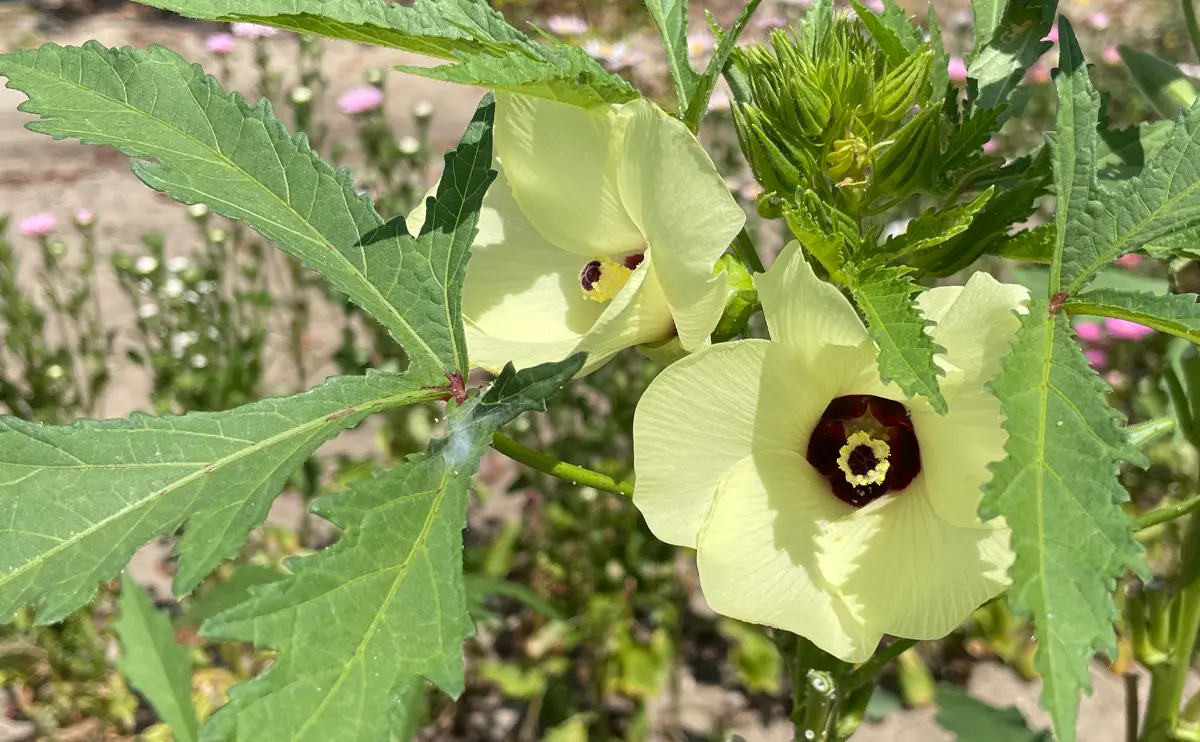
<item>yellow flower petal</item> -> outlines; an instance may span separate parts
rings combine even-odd
[[[867,331],[850,302],[833,285],[818,278],[805,259],[798,242],[794,241],[787,245],[767,272],[754,277],[772,340],[792,346],[808,358],[814,358],[829,346],[862,346],[871,344]]]
[[[874,652],[882,633],[859,623],[825,582],[818,567],[817,542],[823,522],[843,516],[851,509],[828,494],[827,484],[798,453],[763,452],[737,462],[722,483],[700,536],[697,559],[702,590],[709,605],[722,615],[783,629],[806,637],[823,650],[848,662],[863,662]]]
[[[946,349],[945,360],[962,373],[963,392],[979,389],[998,374],[1001,360],[1009,349],[1020,323],[1014,311],[1024,312],[1029,295],[1027,289],[1018,285],[1001,283],[988,273],[976,272],[964,287],[940,287],[923,292],[916,298],[917,306],[927,318],[935,322],[933,338]],[[944,391],[952,407],[957,389],[951,387]]]
[[[575,338],[568,338],[555,341],[526,341],[498,339],[483,332],[472,322],[465,320],[464,327],[468,350],[468,354],[471,364],[492,373],[499,373],[506,363],[511,361],[516,368],[526,368],[544,363],[562,360],[572,355],[579,341]]]
[[[851,612],[874,631],[915,639],[936,639],[949,633],[977,607],[1003,591],[1009,583],[1007,573],[1014,557],[1008,548],[1009,532],[1005,529],[958,528],[945,522],[933,510],[922,474],[907,490],[886,497],[827,526],[818,540],[818,562],[822,576],[834,586]]]
[[[587,300],[580,288],[580,273],[588,260],[550,245],[531,225],[512,197],[501,169],[497,178],[487,193],[479,221],[479,231],[472,246],[463,289],[462,308],[464,316],[481,331],[497,339],[529,343],[557,342],[572,339],[576,342],[589,331],[604,311],[604,305]]]
[[[536,97],[498,93],[494,130],[496,154],[505,171],[515,197],[530,222],[545,239],[560,248],[588,258],[644,252],[645,244],[641,234],[627,214],[618,190],[618,172],[623,153],[622,139],[625,119],[617,105],[585,109]]]
[[[636,478],[634,502],[657,537],[669,543],[695,548],[699,529],[712,504],[718,484],[734,464],[754,452],[777,450],[804,455],[809,435],[829,399],[828,377],[813,372],[793,351],[779,344],[761,340],[746,340],[712,346],[670,365],[653,381],[638,404],[634,421],[634,454]],[[795,383],[797,379],[810,379],[810,387]]]
[[[726,283],[724,272],[714,276],[715,264],[745,223],[745,213],[737,204],[711,160],[684,124],[648,101],[640,100],[624,105],[622,113],[628,120],[619,180],[621,200],[657,260],[659,279],[672,311],[682,346],[688,350],[700,347],[715,328],[725,307]]]

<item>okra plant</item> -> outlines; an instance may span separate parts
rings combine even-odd
[[[1113,261],[1132,252],[1174,262],[1194,257],[1200,232],[1200,114],[1191,85],[1130,49],[1125,61],[1166,118],[1136,129],[1113,132],[1071,26],[1051,0],[973,0],[975,28],[965,87],[953,83],[932,5],[926,32],[891,0],[878,12],[815,0],[802,21],[750,46],[738,42],[760,1],[750,0],[730,28],[708,21],[716,44],[705,70],[690,66],[687,0],[646,0],[672,76],[669,100],[651,100],[575,46],[520,32],[480,0],[139,0],[190,18],[255,24],[432,55],[444,64],[398,71],[488,89],[426,200],[412,214],[380,214],[351,177],[320,159],[303,133],[290,134],[265,99],[253,105],[168,48],[43,47],[0,55],[0,75],[25,95],[30,131],[121,149],[147,187],[245,224],[312,269],[374,319],[404,350],[404,370],[331,378],[307,392],[215,412],[44,425],[0,416],[0,617],[34,605],[39,623],[55,623],[83,605],[151,539],[176,536],[175,594],[185,596],[241,547],[293,473],[323,443],[379,412],[443,400],[445,432],[425,452],[311,506],[342,531],[333,547],[289,562],[289,573],[204,622],[204,635],[276,651],[275,662],[200,726],[187,694],[186,651],[163,648],[164,673],[129,659],[124,669],[180,740],[408,740],[428,683],[453,698],[464,689],[463,642],[473,635],[463,583],[462,537],[472,476],[488,446],[536,470],[630,497],[658,539],[694,550],[705,599],[718,613],[764,627],[788,653],[797,740],[842,740],[854,735],[881,669],[919,641],[943,638],[985,602],[1003,600],[1034,623],[1044,700],[1058,738],[1070,742],[1093,656],[1118,657],[1117,624],[1153,677],[1146,719],[1129,725],[1140,740],[1200,739],[1200,702],[1181,698],[1200,622],[1200,583],[1194,570],[1200,522],[1187,519],[1179,558],[1149,561],[1139,538],[1195,511],[1200,497],[1184,497],[1137,516],[1117,470],[1146,463],[1139,448],[1174,431],[1178,446],[1200,446],[1197,295],[1141,293],[1093,284]],[[625,482],[527,448],[502,432],[570,383],[635,345],[663,368],[640,401],[633,424],[633,478]],[[1170,415],[1127,427],[1072,334],[1075,315],[1125,319],[1181,338],[1166,371]],[[784,223],[794,239],[765,267],[740,208],[695,136],[719,81],[729,88],[739,145],[761,189],[758,214]],[[1048,51],[1058,23],[1056,127],[1036,149],[1006,163],[984,146],[1025,104],[1024,73]],[[119,631],[128,647],[170,643],[169,629],[127,578]],[[1033,292],[970,269],[984,257],[1045,265],[1046,291]],[[883,234],[897,209],[916,213],[901,233]],[[1054,219],[1037,227],[1026,223],[1051,198]]]

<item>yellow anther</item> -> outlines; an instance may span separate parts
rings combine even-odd
[[[890,453],[890,448],[886,442],[873,438],[867,431],[858,431],[849,436],[844,446],[839,450],[838,467],[844,474],[848,483],[858,487],[880,484],[885,480],[890,464],[888,457]],[[852,453],[857,449],[864,446],[868,448],[873,456],[875,463],[869,470],[861,474],[856,474],[852,468],[850,460]]]
[[[604,257],[600,257],[588,263],[581,273],[581,289],[586,298],[598,302],[606,302],[612,300],[626,284],[632,274],[632,270],[624,265]]]

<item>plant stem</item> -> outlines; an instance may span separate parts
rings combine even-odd
[[[765,269],[753,243],[744,227],[735,238],[733,244],[735,253],[750,273],[764,273]]]
[[[916,639],[898,638],[886,647],[878,651],[868,660],[851,672],[843,684],[843,692],[850,692],[866,684],[874,682],[877,675],[889,664],[903,653],[918,643]]]
[[[628,496],[633,495],[633,483],[628,481],[619,482],[607,475],[575,465],[560,461],[553,457],[529,448],[500,433],[493,435],[492,446],[495,450],[520,463],[554,477],[606,492]]]
[[[1173,505],[1154,509],[1138,517],[1135,521],[1135,530],[1140,531],[1186,515],[1200,508],[1200,495],[1198,495]]]
[[[1181,568],[1178,580],[1178,597],[1171,613],[1171,649],[1168,661],[1152,669],[1152,676],[1142,738],[1143,742],[1161,742],[1173,738],[1173,731],[1178,722],[1184,687],[1190,669],[1192,656],[1200,627],[1200,565],[1196,562],[1200,553],[1200,518],[1192,518],[1188,524],[1181,552]]]
[[[792,662],[793,682],[793,702],[792,719],[795,726],[795,739],[804,742],[834,742],[832,735],[838,724],[839,701],[842,696],[839,683],[849,669],[849,665],[827,653],[802,636],[796,636]]]
[[[1200,25],[1198,25],[1193,0],[1182,0],[1182,5],[1190,38],[1192,43],[1193,48],[1199,59],[1200,57]]]

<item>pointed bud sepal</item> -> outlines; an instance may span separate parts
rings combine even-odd
[[[717,271],[725,269],[727,280],[727,298],[724,312],[711,336],[712,342],[718,343],[727,341],[743,333],[751,317],[759,308],[758,293],[754,286],[752,278],[746,269],[734,255],[727,253],[720,258],[717,264]]]
[[[928,83],[934,54],[931,49],[925,48],[911,55],[890,72],[874,87],[871,97],[871,107],[874,115],[885,121],[899,121],[905,117],[919,101],[928,99],[929,95]]]
[[[877,156],[873,169],[870,187],[870,199],[886,195],[897,199],[923,189],[931,183],[940,155],[940,106],[932,106],[923,111],[899,129],[892,138],[892,143]]]

